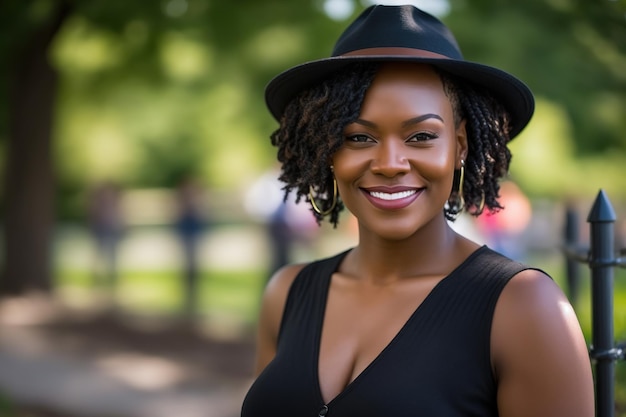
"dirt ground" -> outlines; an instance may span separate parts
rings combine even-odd
[[[59,357],[58,363],[70,362],[100,372],[108,378],[113,377],[129,386],[129,391],[142,393],[147,390],[155,397],[161,391],[181,393],[185,392],[208,397],[215,391],[215,398],[226,401],[231,390],[233,398],[215,415],[230,417],[238,415],[237,404],[251,378],[254,349],[252,331],[233,337],[217,337],[204,329],[202,323],[172,318],[134,317],[109,310],[76,311],[47,301],[13,301],[0,303],[0,351],[11,352],[19,359],[22,353],[33,353],[33,359],[45,355],[49,363]],[[10,396],[3,406],[0,399],[0,417],[93,417],[86,414],[68,414],[69,406],[62,412],[42,400],[37,404],[21,404],[5,392],[5,397]],[[98,413],[94,406],[94,416],[108,415],[103,411]],[[118,410],[111,417],[135,417],[119,415]],[[54,377],[43,374],[34,378]]]

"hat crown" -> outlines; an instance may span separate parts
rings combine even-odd
[[[339,56],[352,52],[372,48],[407,48],[432,52],[456,60],[463,60],[463,56],[451,31],[439,20],[433,16],[411,5],[395,6],[375,5],[368,8],[351,24],[345,30],[336,43],[331,56]]]
[[[455,38],[450,30],[437,18],[410,5],[398,6],[375,5],[366,9],[346,29],[337,41],[331,57],[306,62],[291,68],[274,77],[266,87],[266,102],[270,111],[276,119],[280,120],[289,102],[300,92],[312,86],[353,63],[412,62],[432,65],[451,75],[488,91],[507,109],[511,117],[509,138],[515,137],[526,125],[534,112],[534,99],[531,91],[524,83],[505,71],[486,65],[464,60]]]

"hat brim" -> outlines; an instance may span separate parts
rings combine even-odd
[[[280,120],[287,105],[295,96],[299,92],[314,85],[330,75],[352,63],[359,62],[411,62],[429,64],[482,87],[491,92],[502,104],[511,115],[511,127],[510,138],[517,136],[529,122],[534,112],[534,99],[531,91],[523,82],[506,72],[493,67],[468,61],[433,58],[426,58],[407,56],[373,55],[375,56],[341,56],[321,59],[304,63],[294,67],[278,75],[270,81],[265,90],[265,99],[268,108],[276,120]]]

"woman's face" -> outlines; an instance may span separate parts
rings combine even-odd
[[[444,91],[440,77],[430,66],[404,63],[390,63],[382,66],[366,94],[358,120],[346,127],[344,144],[333,156],[334,173],[342,200],[359,221],[361,232],[370,231],[384,238],[396,240],[410,237],[434,219],[443,221],[443,207],[449,197],[453,184],[454,169],[459,169],[467,151],[464,123],[455,128],[452,106]]]

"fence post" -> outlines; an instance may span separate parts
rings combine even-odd
[[[604,191],[600,190],[587,219],[590,224],[590,244],[589,263],[591,270],[592,290],[592,343],[590,355],[595,362],[596,370],[596,417],[613,417],[615,410],[614,386],[615,374],[614,362],[621,357],[621,350],[614,347],[613,300],[613,270],[617,263],[614,246],[614,224],[616,220],[616,216],[609,200]]]

